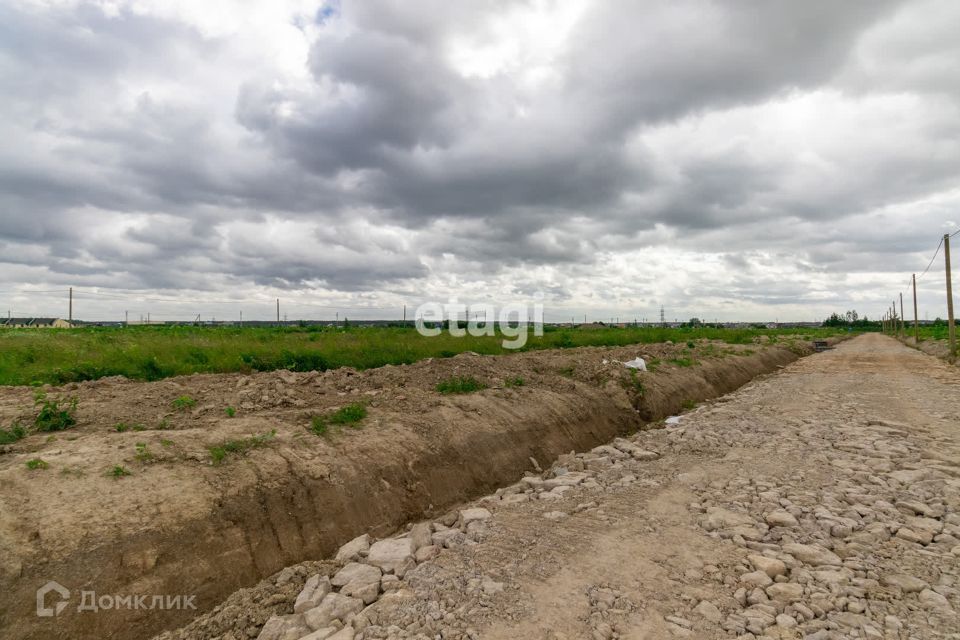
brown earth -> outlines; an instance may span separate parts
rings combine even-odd
[[[701,341],[692,352],[698,364],[688,367],[665,364],[670,358],[691,357],[684,345],[646,345],[624,348],[586,348],[491,357],[472,354],[362,372],[344,369],[322,373],[277,372],[249,375],[196,375],[146,384],[113,378],[47,390],[50,397],[78,398],[77,427],[51,436],[35,434],[0,450],[0,625],[4,638],[141,638],[188,621],[197,611],[122,608],[94,613],[76,611],[81,591],[123,595],[193,594],[199,611],[208,610],[229,594],[298,561],[327,556],[342,542],[364,531],[383,536],[410,520],[424,518],[513,481],[531,467],[531,457],[544,463],[569,450],[583,451],[706,398],[715,397],[796,359],[806,346],[734,346]],[[318,438],[308,430],[311,417],[360,400],[370,409],[361,427]],[[72,604],[55,620],[35,617],[35,590],[50,579],[71,589]],[[33,420],[33,388],[0,388],[0,424]],[[208,449],[226,441],[273,433],[266,446],[212,466]],[[433,390],[438,381],[467,374],[490,386],[476,394],[444,397]],[[656,371],[632,377],[620,362],[638,356],[665,361]],[[173,410],[172,401],[185,394],[198,401],[192,409]],[[31,458],[42,458],[50,468],[30,471],[24,464]],[[118,464],[132,474],[118,479],[108,474]],[[525,384],[509,389],[505,381],[519,377]],[[141,429],[116,432],[118,422]],[[226,406],[238,409],[235,418],[225,415]],[[138,443],[147,446],[138,459]]]
[[[868,334],[798,362],[684,415],[678,423],[620,438],[585,453],[563,455],[543,474],[532,474],[456,512],[415,526],[397,537],[425,558],[399,576],[375,574],[381,591],[367,607],[340,592],[327,597],[357,605],[332,617],[322,606],[295,615],[293,604],[309,575],[333,576],[334,588],[344,562],[311,562],[286,568],[253,588],[241,591],[185,628],[163,634],[158,640],[324,639],[503,640],[661,640],[670,638],[759,640],[958,639],[960,635],[960,378],[957,369],[879,334]],[[354,556],[360,565],[376,565],[372,550]]]

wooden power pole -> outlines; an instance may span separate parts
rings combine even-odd
[[[913,294],[914,323],[915,335],[915,344],[919,344],[920,340],[919,336],[918,313],[917,301],[916,284],[916,275],[915,272],[912,276]]]
[[[899,295],[900,303],[900,334],[903,339],[907,338],[906,337],[905,332],[905,317],[903,303],[903,295],[901,291]]]
[[[945,259],[946,281],[947,304],[948,318],[949,351],[951,359],[956,356],[956,338],[952,289],[950,250],[950,234],[944,234],[944,247]]]

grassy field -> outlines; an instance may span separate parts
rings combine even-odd
[[[321,370],[347,366],[363,369],[390,364],[410,363],[429,357],[449,357],[468,350],[483,354],[499,354],[511,352],[501,346],[501,336],[455,337],[446,332],[436,337],[423,337],[412,327],[244,327],[142,326],[118,328],[42,329],[0,329],[0,385],[59,384],[121,374],[134,379],[149,380],[194,373],[266,371],[283,368],[300,371]],[[819,329],[764,329],[592,327],[576,328],[547,327],[542,338],[531,335],[524,350],[589,346],[610,346],[671,341],[680,343],[705,338],[746,345],[762,334],[774,339],[833,335],[843,330]]]

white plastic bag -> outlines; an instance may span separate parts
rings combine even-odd
[[[646,363],[643,359],[638,357],[633,360],[628,361],[623,363],[625,367],[642,371],[647,371]]]

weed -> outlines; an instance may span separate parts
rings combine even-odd
[[[121,433],[132,430],[137,432],[146,430],[146,427],[142,424],[139,423],[135,424],[131,424],[123,422],[119,422],[114,426],[114,430]]]
[[[160,443],[163,447],[169,447],[173,445],[174,444],[172,440],[166,439],[162,439],[161,438]]]
[[[689,349],[694,349],[696,348],[696,344],[692,341],[687,341],[687,343],[686,344]]]
[[[154,459],[154,455],[149,451],[146,443],[139,442],[135,444],[136,452],[135,457],[139,462],[144,463],[148,463]]]
[[[236,409],[233,407],[229,406],[225,408],[225,413],[227,417],[231,418],[235,417],[236,413]]]
[[[67,402],[60,399],[48,399],[42,391],[38,391],[35,397],[35,404],[41,407],[35,421],[35,425],[38,431],[44,432],[59,431],[72,427],[76,424],[75,413],[78,399],[74,398]]]
[[[691,410],[696,407],[696,401],[692,399],[687,399],[689,400],[685,400],[682,404],[682,408],[685,410]]]
[[[27,461],[26,464],[27,468],[31,470],[44,470],[48,468],[49,464],[45,461],[39,458],[35,458]]]
[[[107,474],[117,479],[131,475],[131,474],[126,468],[121,465],[115,465]]]
[[[630,369],[629,372],[632,387],[637,393],[637,394],[642,396],[644,391],[642,382],[638,373],[637,369]]]
[[[212,464],[217,465],[224,461],[228,454],[244,454],[251,449],[262,447],[275,437],[277,430],[272,430],[268,433],[262,434],[238,440],[227,441],[217,446],[209,447],[209,451]]]
[[[484,384],[472,377],[455,377],[438,383],[435,388],[440,394],[463,394],[475,392],[487,388]]]
[[[693,366],[694,362],[692,358],[682,357],[680,358],[673,358],[668,361],[671,364],[681,367],[689,367]]]
[[[559,369],[558,372],[561,375],[565,377],[572,377],[575,371],[575,367],[571,365],[571,366]]]
[[[187,395],[183,395],[175,399],[172,403],[173,408],[178,411],[184,411],[188,409],[192,408],[196,405],[197,401],[193,398]]]
[[[311,420],[311,430],[317,435],[323,435],[327,433],[329,425],[351,425],[355,426],[367,416],[367,407],[361,403],[352,403],[329,414],[321,416],[314,416]]]
[[[513,377],[505,380],[504,385],[507,388],[512,388],[524,386],[525,382],[522,377]]]
[[[7,444],[11,444],[18,441],[26,436],[26,429],[22,427],[19,423],[15,423],[8,429],[4,429],[0,428],[0,445]]]
[[[321,416],[313,416],[311,420],[311,430],[317,435],[321,436],[326,434],[328,429],[328,425],[325,419]]]

